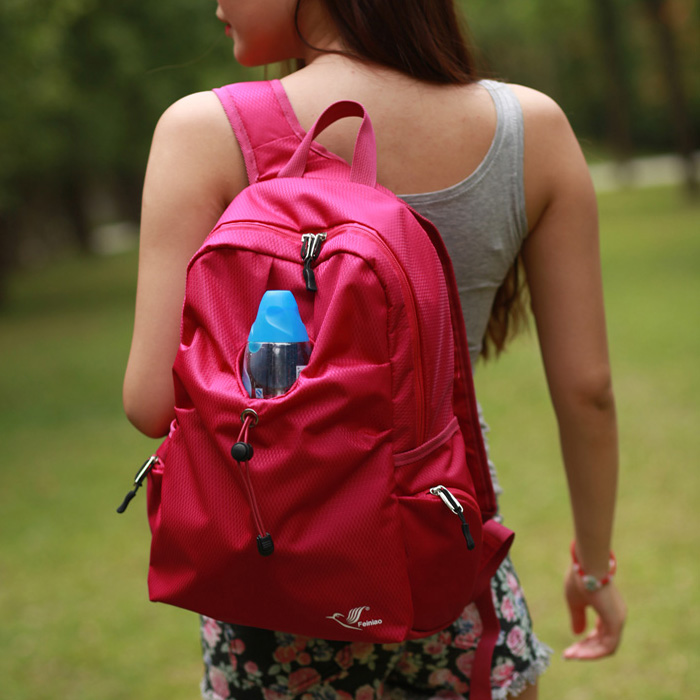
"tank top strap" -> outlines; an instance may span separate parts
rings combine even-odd
[[[524,130],[522,108],[516,95],[506,83],[490,80],[481,80],[480,83],[490,94],[496,109],[498,122],[497,131],[494,141],[499,148],[506,148],[515,159],[515,163],[521,165],[523,156]]]
[[[482,80],[480,84],[488,90],[494,103],[498,117],[498,123],[491,154],[493,161],[490,165],[495,177],[488,185],[495,196],[509,192],[509,199],[514,225],[511,229],[513,244],[519,249],[529,229],[527,220],[524,184],[524,119],[521,105],[517,96],[508,84],[489,80]]]
[[[222,104],[242,152],[250,184],[263,180],[274,178],[291,157],[305,136],[305,132],[297,120],[284,88],[279,80],[242,82],[228,85],[213,90]],[[348,168],[346,162],[314,141],[311,150],[307,170]]]

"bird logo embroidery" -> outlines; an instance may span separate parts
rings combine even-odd
[[[349,629],[358,630],[368,626],[381,625],[382,619],[366,620],[360,620],[363,612],[370,610],[369,606],[360,606],[351,609],[346,616],[341,613],[335,613],[326,618],[333,620],[342,626]]]

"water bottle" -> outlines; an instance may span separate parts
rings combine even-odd
[[[311,351],[311,344],[305,327],[301,319],[296,301],[290,290],[268,290],[264,295],[259,306],[256,319],[250,330],[244,357],[243,372],[243,383],[251,398],[269,398],[285,394],[296,381],[302,369],[308,364]]]

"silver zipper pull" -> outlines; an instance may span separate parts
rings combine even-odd
[[[446,487],[442,485],[440,485],[430,489],[430,494],[439,496],[448,508],[455,514],[463,513],[463,507]]]
[[[122,503],[117,510],[118,513],[123,513],[126,509],[147,476],[153,468],[159,461],[158,455],[152,455],[141,467],[136,474],[134,481],[134,488],[127,493]]]
[[[301,257],[304,263],[303,272],[303,278],[308,291],[317,291],[317,287],[314,273],[312,268],[312,264],[318,257],[320,253],[322,244],[326,239],[327,233],[308,233],[302,235]]]
[[[464,511],[463,507],[451,492],[444,485],[439,485],[429,490],[430,494],[438,496],[449,509],[453,513],[459,517],[462,524],[462,531],[466,541],[469,550],[473,550],[476,546],[470,531],[469,526],[464,515]]]

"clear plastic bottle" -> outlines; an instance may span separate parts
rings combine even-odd
[[[244,357],[243,370],[243,383],[251,398],[269,398],[285,394],[296,381],[302,369],[308,364],[311,351],[311,344],[305,327],[301,319],[296,301],[291,291],[285,290],[267,290],[260,303],[256,319],[250,331]]]

